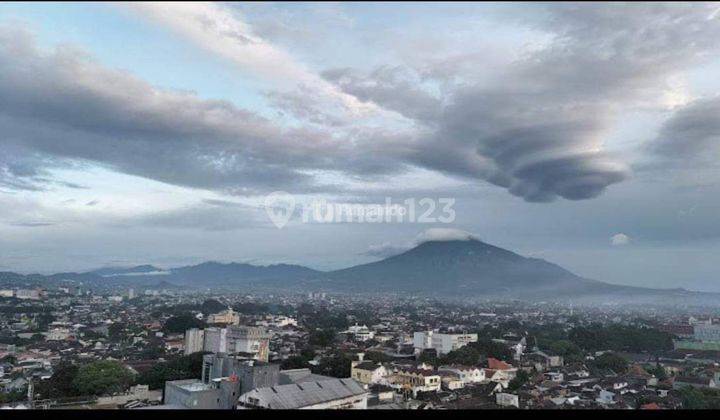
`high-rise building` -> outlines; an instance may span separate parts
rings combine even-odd
[[[132,299],[135,298],[135,292],[133,288],[130,288],[128,291],[128,299]]]
[[[203,350],[208,352],[217,353],[227,353],[227,329],[225,328],[210,327],[205,329],[204,333]]]
[[[196,328],[192,328],[185,332],[184,349],[184,354],[188,355],[197,352],[203,351],[204,347],[204,338],[205,334],[204,330]]]

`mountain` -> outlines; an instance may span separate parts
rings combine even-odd
[[[513,252],[473,239],[466,240],[434,241],[425,242],[403,253],[375,262],[329,272],[323,275],[324,281],[314,284],[327,289],[353,293],[370,292],[388,292],[422,294],[432,296],[500,297],[538,300],[567,297],[578,298],[594,298],[611,296],[615,299],[634,298],[652,298],[693,293],[682,290],[664,290],[616,285],[583,278],[557,265],[541,259],[524,257]]]
[[[180,284],[211,286],[233,286],[249,284],[260,286],[267,285],[290,286],[303,279],[317,276],[320,272],[303,266],[286,264],[280,264],[261,266],[242,263],[228,263],[207,262],[196,265],[171,269],[165,280]]]

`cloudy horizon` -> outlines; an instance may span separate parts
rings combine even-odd
[[[296,263],[319,269],[341,268],[392,255],[439,228],[467,232],[488,243],[559,264],[580,276],[620,284],[720,292],[714,260],[720,249],[720,174],[717,160],[720,144],[720,3],[545,4],[499,3],[242,3],[160,3],[66,4],[2,3],[0,11],[0,271],[37,272],[85,271],[105,266],[153,264],[166,268],[211,260],[261,263]],[[455,198],[454,223],[304,223],[296,217],[280,230],[271,223],[262,205],[265,195],[282,190],[305,202],[319,198],[342,203],[383,203],[387,200]]]

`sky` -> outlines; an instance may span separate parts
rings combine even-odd
[[[433,228],[453,229],[524,255],[553,261],[581,276],[621,284],[720,292],[716,262],[720,249],[720,77],[720,3],[321,3],[0,3],[0,271],[51,273],[150,263],[165,268],[207,261],[302,264],[319,269],[333,269],[376,260],[413,246]],[[455,217],[451,223],[306,223],[297,213],[280,229],[271,222],[266,196],[278,190],[304,205],[315,200],[366,205],[452,197]]]

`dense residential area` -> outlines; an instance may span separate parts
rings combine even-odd
[[[720,330],[716,311],[700,307],[627,307],[619,305],[585,306],[544,302],[436,300],[422,297],[379,295],[369,298],[328,293],[249,294],[153,289],[125,289],[99,291],[75,285],[52,288],[0,289],[0,403],[3,408],[120,408],[124,409],[185,408],[243,409],[270,408],[451,409],[474,408],[513,409],[695,409],[720,407]]]

